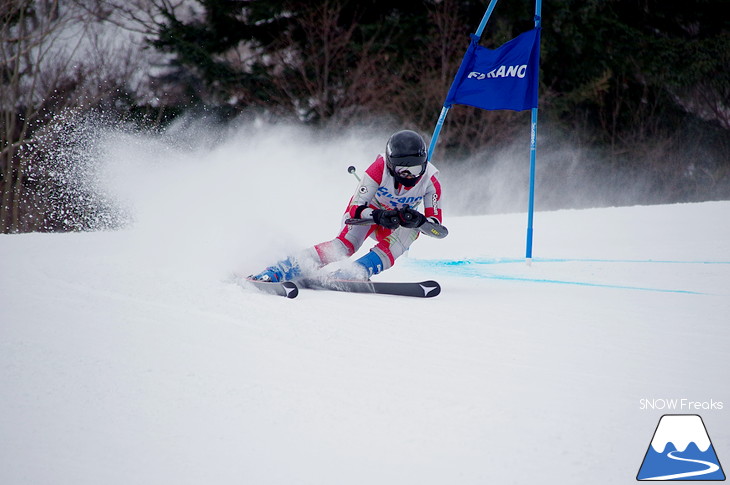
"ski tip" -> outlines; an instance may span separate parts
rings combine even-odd
[[[429,298],[437,296],[440,294],[441,290],[440,284],[438,282],[431,280],[423,281],[418,284],[424,292],[424,297]]]
[[[434,224],[425,224],[419,228],[421,232],[429,236],[433,237],[437,239],[441,239],[445,238],[448,234],[448,230],[445,226]]]
[[[248,284],[266,293],[285,297],[291,299],[298,297],[299,291],[298,286],[293,282],[289,281],[279,282],[267,282],[256,280],[248,277],[243,280]]]
[[[286,296],[286,298],[292,299],[297,297],[299,293],[299,290],[296,284],[292,282],[289,281],[281,283],[281,285],[284,289],[286,293],[284,296]]]

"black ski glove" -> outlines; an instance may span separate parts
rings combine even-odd
[[[398,211],[399,222],[401,226],[408,228],[418,228],[426,222],[426,217],[418,211],[406,206]]]
[[[398,211],[390,210],[374,209],[372,212],[372,217],[375,223],[389,229],[396,229],[400,224]]]

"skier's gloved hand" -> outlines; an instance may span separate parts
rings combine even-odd
[[[408,228],[416,228],[422,226],[426,221],[426,217],[418,211],[406,206],[398,211],[399,222],[401,226]]]
[[[372,217],[375,223],[389,229],[396,229],[400,224],[399,215],[398,211],[390,210],[374,209],[372,212]]]

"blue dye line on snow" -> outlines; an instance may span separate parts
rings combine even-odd
[[[533,278],[503,275],[487,274],[477,271],[474,266],[525,263],[525,259],[466,259],[464,260],[409,260],[416,264],[442,270],[454,275],[498,280],[580,286],[655,292],[701,295],[706,293],[687,290],[681,290],[653,288],[573,281]],[[538,263],[589,262],[612,263],[650,263],[673,264],[722,264],[730,264],[730,261],[674,261],[652,260],[619,260],[597,259],[559,259],[541,258],[532,260]]]
[[[554,263],[577,262],[619,263],[662,264],[686,264],[709,265],[730,265],[730,261],[704,261],[670,260],[637,260],[625,259],[621,260],[605,259],[554,258],[533,258],[531,262],[538,263]],[[525,258],[496,258],[494,259],[475,259],[453,260],[419,260],[419,263],[430,265],[455,266],[476,264],[481,265],[513,264],[520,263],[525,263]]]
[[[595,287],[617,289],[624,289],[642,291],[669,293],[674,293],[700,295],[705,293],[686,290],[676,290],[628,286],[583,282],[568,281],[560,280],[542,279],[518,277],[499,275],[486,275],[482,278],[488,279],[492,279],[541,283]]]

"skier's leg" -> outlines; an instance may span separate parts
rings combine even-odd
[[[372,276],[392,267],[396,259],[408,250],[413,241],[415,241],[419,234],[419,230],[400,227],[392,231],[388,230],[376,230],[374,235],[379,242],[368,253],[355,261],[353,265],[353,273],[350,277],[366,279]]]
[[[264,281],[286,281],[309,275],[327,264],[345,259],[351,256],[356,252],[373,229],[369,226],[345,226],[335,239],[318,244],[286,258],[268,267],[262,272],[251,278]]]

